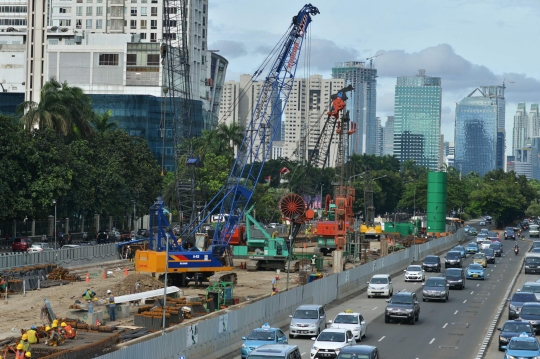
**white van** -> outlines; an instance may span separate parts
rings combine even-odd
[[[212,215],[211,218],[211,222],[214,223],[223,223],[227,221],[229,216],[229,214],[218,214],[216,215]]]
[[[540,253],[532,252],[530,252],[525,254],[525,259],[524,272],[525,274],[532,273],[540,273]]]
[[[529,237],[540,237],[540,229],[539,231],[540,226],[535,224],[531,224],[529,228]]]

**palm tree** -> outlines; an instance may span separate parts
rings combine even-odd
[[[244,134],[245,130],[235,122],[228,125],[224,123],[219,124],[217,128],[218,137],[220,140],[225,142],[226,147],[230,152],[232,157],[234,158],[236,148],[241,145],[244,138]]]
[[[65,82],[63,82],[61,91],[63,98],[69,108],[71,116],[71,130],[73,134],[80,138],[81,137],[86,138],[92,134],[93,130],[90,123],[93,118],[93,114],[92,110],[90,97],[84,94],[81,88],[77,87],[71,87]]]
[[[91,122],[96,132],[101,133],[110,132],[118,129],[118,123],[111,121],[112,112],[109,110],[104,113],[98,114],[100,113],[94,113]]]

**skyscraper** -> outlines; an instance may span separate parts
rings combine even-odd
[[[477,172],[480,176],[484,176],[488,172],[497,168],[497,149],[499,128],[498,119],[498,105],[485,93],[481,89],[477,88],[473,92],[456,104],[455,137],[455,167],[464,175],[473,172]]]
[[[332,71],[332,78],[337,79],[344,79],[346,84],[351,84],[355,89],[349,97],[347,105],[350,112],[351,121],[355,122],[357,127],[357,132],[352,135],[351,144],[351,153],[357,153],[376,154],[376,84],[377,70],[371,66],[367,67],[364,62],[350,61],[336,64]]]
[[[505,119],[505,101],[504,92],[505,86],[503,82],[503,86],[481,86],[480,89],[486,98],[490,99],[497,110],[497,131],[495,169],[504,169],[505,165],[506,140]]]
[[[403,163],[408,160],[413,160],[418,165],[426,167],[431,170],[439,171],[439,158],[441,115],[441,78],[426,76],[424,70],[420,70],[417,76],[398,77],[395,89],[394,151],[395,156]]]
[[[388,116],[385,125],[383,129],[383,137],[384,141],[383,148],[383,155],[394,155],[394,150],[393,152],[394,144],[394,116]]]
[[[514,116],[513,141],[512,154],[517,156],[516,150],[522,149],[525,145],[525,142],[528,137],[529,124],[527,112],[525,103],[518,103],[518,107],[515,115]]]

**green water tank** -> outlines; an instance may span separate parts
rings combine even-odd
[[[414,230],[414,226],[410,223],[406,222],[400,222],[395,224],[395,231],[399,233],[400,233],[400,235],[404,237],[408,235],[413,234]]]
[[[437,233],[446,232],[446,212],[447,190],[447,172],[428,172],[428,179],[427,204],[427,232],[429,233],[433,232]]]

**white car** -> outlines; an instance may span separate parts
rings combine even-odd
[[[393,288],[392,281],[390,275],[386,274],[378,274],[374,275],[368,283],[368,287],[367,292],[368,298],[375,296],[385,296],[389,298],[393,295]]]
[[[410,265],[405,271],[405,282],[410,281],[421,281],[421,282],[425,281],[425,276],[424,271],[420,265]]]
[[[481,226],[486,226],[486,222],[484,221],[480,221],[479,224]]]
[[[342,348],[353,345],[354,339],[352,332],[347,329],[330,329],[330,328],[322,331],[317,338],[313,337],[312,340],[315,340],[310,353],[310,358],[315,358],[319,352],[318,357],[325,357],[334,358],[338,356]]]
[[[539,231],[540,226],[533,224],[529,226],[529,237],[540,237],[540,229]]]
[[[489,240],[485,240],[481,242],[481,246],[480,250],[486,249],[490,248],[490,247],[493,242]]]
[[[364,318],[361,313],[355,312],[351,310],[347,310],[347,311],[339,313],[333,321],[329,321],[330,327],[332,329],[347,329],[351,331],[356,341],[360,342],[362,338],[366,336],[367,328],[367,324]]]
[[[44,242],[40,243],[33,243],[27,250],[28,253],[36,253],[51,250],[53,250],[54,249],[50,247],[48,243],[42,243]]]

